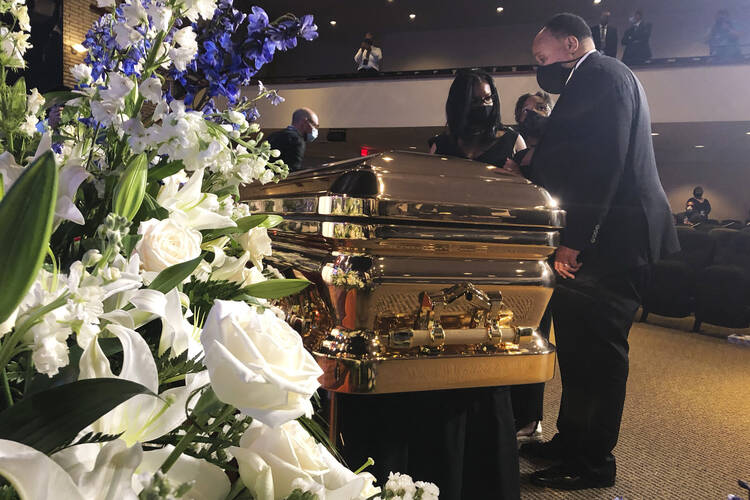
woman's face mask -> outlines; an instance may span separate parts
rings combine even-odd
[[[537,67],[536,77],[539,85],[543,90],[551,94],[560,94],[562,91],[573,69],[572,67],[568,68],[562,65],[565,64],[576,62],[581,58],[576,58],[566,61],[562,61],[542,66]]]
[[[493,107],[492,105],[475,105],[470,108],[467,120],[467,126],[466,133],[471,136],[479,135],[489,130]]]
[[[540,138],[543,134],[549,118],[532,110],[528,110],[525,117],[519,125],[520,131],[523,137]]]

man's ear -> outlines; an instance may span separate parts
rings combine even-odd
[[[580,43],[577,37],[573,36],[570,36],[566,37],[566,46],[568,50],[569,50],[571,54],[575,54],[578,50],[580,46]]]

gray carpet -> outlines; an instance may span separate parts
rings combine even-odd
[[[627,500],[654,499],[725,500],[730,492],[746,498],[736,479],[750,480],[750,348],[729,343],[724,339],[696,334],[649,324],[636,323],[630,333],[631,357],[628,391],[619,443],[615,451],[618,469],[617,483],[613,488],[567,492],[541,489],[529,484],[528,475],[536,467],[521,459],[522,499],[612,499],[619,495]],[[546,387],[543,429],[545,440],[553,437],[560,395],[560,381],[558,374]]]

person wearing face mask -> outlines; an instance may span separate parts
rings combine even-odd
[[[611,25],[609,21],[611,15],[610,11],[603,11],[600,18],[600,23],[591,27],[592,35],[596,49],[603,54],[612,57],[617,57],[619,39],[616,27]]]
[[[502,125],[500,117],[500,99],[493,81],[489,74],[473,70],[459,72],[452,83],[446,103],[447,132],[431,138],[428,142],[431,153],[475,160],[501,167],[517,152],[526,148],[523,138],[516,132]]]
[[[555,461],[554,466],[531,474],[532,484],[565,490],[613,486],[616,473],[614,450],[619,434],[628,376],[628,334],[650,274],[650,265],[662,257],[680,250],[671,210],[659,179],[652,142],[649,108],[644,89],[634,74],[619,61],[596,52],[589,27],[581,17],[567,13],[555,15],[534,38],[533,53],[538,62],[537,81],[543,90],[560,95],[530,164],[530,177],[549,192],[566,212],[566,221],[554,258],[554,270],[559,277],[550,301],[562,384],[562,395],[557,424],[558,432],[550,442],[525,444],[520,451],[527,457]]]
[[[317,114],[309,108],[301,108],[294,111],[291,125],[284,129],[273,133],[269,135],[268,140],[272,148],[281,151],[280,157],[289,168],[290,173],[303,169],[302,163],[306,149],[306,143],[312,142],[318,137],[319,123]]]
[[[636,10],[634,14],[630,19],[631,25],[626,31],[623,38],[622,43],[624,47],[624,52],[622,58],[622,62],[629,66],[641,64],[652,57],[650,45],[650,38],[652,29],[652,25],[643,21],[643,14],[641,10]]]
[[[553,100],[548,93],[540,91],[533,94],[528,93],[523,95],[517,100],[515,108],[515,117],[520,134],[528,147],[517,152],[512,158],[508,159],[503,167],[505,171],[528,177],[528,168],[533,157],[534,149],[541,138],[552,110]]]

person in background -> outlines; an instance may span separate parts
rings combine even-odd
[[[609,24],[610,15],[611,15],[610,11],[606,10],[601,13],[600,23],[597,25],[591,26],[592,36],[596,48],[601,54],[613,57],[617,57],[619,39],[618,37],[617,28]]]
[[[741,54],[739,43],[739,34],[735,29],[730,17],[728,10],[722,9],[717,12],[716,20],[708,36],[707,43],[709,45],[710,55],[722,59],[732,59],[739,58]]]
[[[523,175],[528,169],[532,159],[534,150],[543,134],[554,103],[550,95],[543,91],[539,91],[533,94],[527,93],[518,98],[515,108],[515,117],[520,133],[529,148],[516,153],[515,157],[507,161],[503,168],[509,172]],[[541,421],[543,417],[544,383],[537,384],[517,385],[511,387],[511,398],[515,423],[517,442],[522,443],[541,440],[542,436]],[[545,311],[539,326],[540,332],[544,338],[549,339],[551,324],[551,315],[549,308]]]
[[[642,64],[652,57],[650,45],[650,38],[652,30],[652,25],[643,21],[643,14],[641,10],[636,10],[634,14],[630,19],[631,25],[626,31],[622,41],[624,48],[622,62],[628,65],[635,65]]]
[[[280,158],[288,165],[290,173],[303,169],[302,164],[306,148],[306,143],[314,141],[318,137],[319,123],[317,114],[309,108],[301,108],[294,111],[292,118],[292,124],[285,129],[269,134],[268,141],[273,149],[278,149],[281,153]]]
[[[459,71],[451,86],[446,104],[447,131],[428,140],[431,153],[475,160],[501,167],[519,151],[526,149],[526,145],[520,134],[501,124],[500,99],[492,77],[484,72],[472,71]]]
[[[704,191],[701,186],[696,186],[693,191],[693,197],[689,198],[686,204],[686,209],[683,223],[694,224],[708,220],[708,216],[711,210],[711,206],[708,200],[703,197]]]
[[[358,66],[357,70],[359,73],[370,74],[379,74],[382,62],[382,50],[374,45],[374,38],[373,33],[366,33],[359,49],[355,55],[354,59]]]

